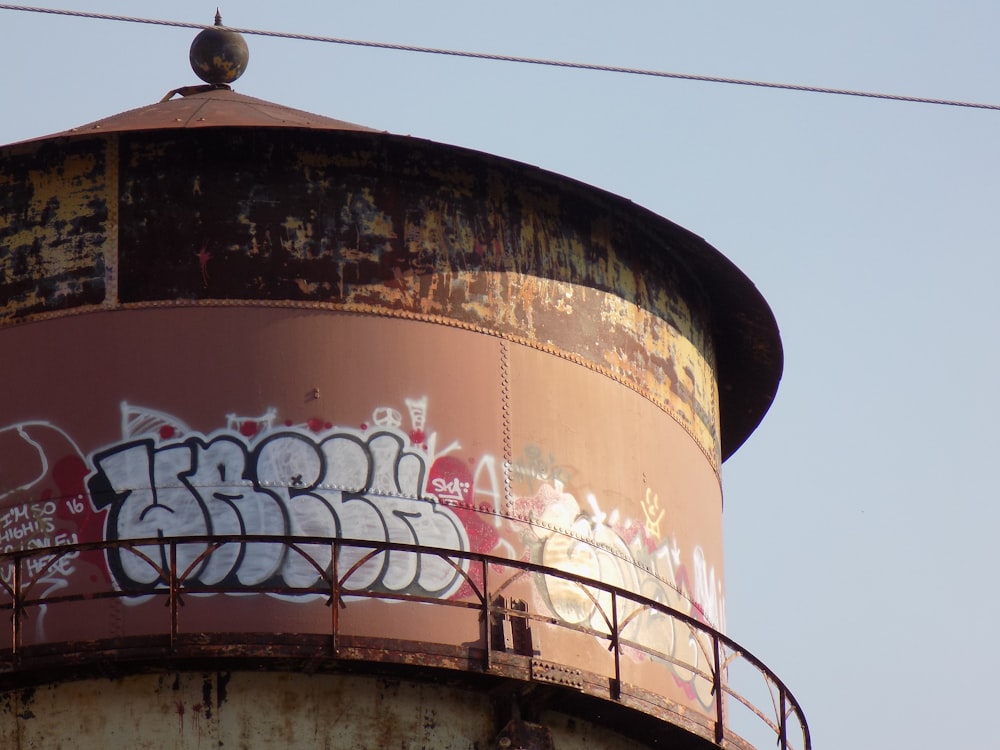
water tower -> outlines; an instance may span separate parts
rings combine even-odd
[[[240,95],[228,88],[247,62],[243,40],[220,27],[195,43],[191,62],[206,84],[179,89],[163,101],[59,134],[0,148],[0,511],[0,691],[0,743],[3,747],[310,748],[750,748],[737,717],[756,719],[782,747],[809,748],[805,719],[783,682],[725,634],[720,465],[751,433],[771,404],[780,376],[782,350],[773,314],[750,280],[700,237],[617,196],[508,159],[362,127]],[[770,699],[753,701],[731,679],[741,669],[757,676]]]

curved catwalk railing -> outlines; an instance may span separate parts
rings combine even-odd
[[[753,654],[714,628],[696,618],[626,589],[537,564],[478,553],[390,542],[295,536],[218,535],[104,541],[0,553],[0,611],[10,612],[10,631],[0,635],[0,673],[15,678],[34,669],[41,653],[54,646],[68,659],[76,648],[84,662],[90,654],[107,662],[110,649],[102,651],[102,637],[109,643],[117,633],[108,632],[86,642],[28,631],[28,623],[58,606],[63,620],[74,621],[69,607],[112,601],[129,604],[163,598],[158,622],[146,636],[159,638],[167,658],[184,655],[183,635],[192,633],[181,625],[185,597],[218,594],[269,595],[284,601],[314,602],[330,608],[322,622],[331,660],[353,658],[340,644],[350,635],[342,625],[353,604],[373,600],[422,603],[476,614],[478,633],[463,647],[483,656],[476,669],[488,673],[496,671],[506,648],[504,622],[516,621],[523,627],[571,635],[600,643],[609,660],[604,671],[604,698],[624,702],[630,691],[629,675],[636,660],[666,666],[670,674],[657,677],[708,697],[700,712],[708,717],[706,738],[718,745],[741,743],[765,729],[781,750],[811,750],[811,740],[804,713],[784,683]],[[277,578],[265,585],[249,587],[232,580],[209,586],[197,580],[197,571],[220,549],[239,555],[250,545],[281,545],[284,553],[315,574],[309,586],[293,586]],[[106,581],[92,581],[92,587],[83,592],[51,585],[51,572],[87,552],[128,560],[129,566],[148,566],[149,584],[123,590]],[[370,588],[372,565],[385,565],[391,554],[413,565],[451,566],[463,582],[446,598]],[[512,595],[521,583],[540,580],[574,594],[599,616],[576,621],[530,611]],[[638,631],[653,619],[673,643],[685,638],[687,656],[679,656],[676,649],[656,648]],[[228,655],[236,654],[249,631],[212,633],[210,641],[224,644]]]

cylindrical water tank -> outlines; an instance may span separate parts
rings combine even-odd
[[[449,689],[425,684],[427,673],[520,695],[519,683],[554,690],[566,708],[609,704],[606,710],[651,715],[697,742],[725,735],[723,706],[725,605],[719,467],[763,418],[781,377],[781,346],[771,312],[751,282],[699,237],[618,197],[520,163],[323,118],[209,86],[54,137],[4,147],[0,156],[0,469],[2,605],[15,614],[9,631],[0,634],[13,686],[32,684],[79,691],[62,678],[132,675],[133,711],[147,715],[164,702],[163,677],[135,676],[153,670],[234,669],[232,696],[246,669],[321,672],[404,673],[428,695]],[[212,673],[203,702],[177,697],[182,726],[185,705],[225,738],[219,673]],[[372,681],[348,691],[339,676],[338,701],[379,689]],[[178,677],[178,696],[196,695],[200,681]],[[303,706],[319,700],[295,681]]]

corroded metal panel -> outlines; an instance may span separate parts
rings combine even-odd
[[[107,249],[116,229],[110,221],[118,200],[106,172],[108,157],[106,140],[92,139],[66,144],[45,144],[36,148],[11,150],[0,159],[0,324],[26,316],[85,305],[100,305],[106,298]]]
[[[194,750],[198,748],[304,748],[413,747],[462,748],[485,747],[495,732],[489,698],[472,692],[435,685],[358,677],[308,677],[300,675],[259,675],[243,673],[178,673],[110,681],[69,682],[8,694],[0,705],[0,737],[8,750],[69,747],[87,750],[112,747],[153,748],[160,750]]]
[[[289,300],[333,304],[342,309],[423,316],[517,337],[587,361],[635,387],[683,421],[710,456],[719,456],[718,403],[704,300],[678,269],[663,262],[669,248],[633,220],[568,184],[557,191],[510,168],[479,163],[468,158],[362,138],[325,139],[313,133],[283,134],[280,140],[246,130],[238,134],[214,132],[173,138],[139,134],[122,137],[120,300],[129,303],[184,299]],[[184,162],[185,171],[168,168]]]
[[[255,750],[269,748],[352,750],[359,748],[440,748],[444,750],[479,750],[505,747],[495,717],[496,707],[490,697],[475,690],[395,679],[345,675],[317,676],[208,672],[138,676],[117,680],[94,680],[56,684],[30,690],[12,692],[0,697],[0,743],[8,750],[26,750],[39,747],[102,750],[109,747],[164,750],[203,750],[227,747]],[[548,710],[542,715],[543,724],[529,724],[544,730],[557,750],[581,750],[598,747],[614,750],[636,750],[657,745],[654,738],[642,744],[586,719]],[[697,742],[679,747],[703,747]]]

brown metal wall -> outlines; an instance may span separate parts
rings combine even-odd
[[[718,400],[704,299],[682,269],[665,266],[666,247],[639,224],[570,183],[544,184],[516,172],[415,147],[378,146],[366,135],[331,140],[315,134],[152,133],[28,147],[11,152],[1,171],[0,351],[7,366],[0,396],[0,551],[80,541],[219,533],[302,534],[379,539],[488,553],[535,562],[621,586],[724,629]],[[213,596],[197,604],[203,627],[311,633],[329,628],[329,611],[267,596]],[[163,604],[139,599],[87,610],[88,617],[40,612],[24,631],[27,644],[155,632]],[[271,547],[247,545],[200,561],[192,584],[307,585],[316,572]],[[111,584],[126,591],[161,585],[156,572],[133,556],[88,552],[36,574],[38,587],[71,595]],[[469,581],[441,562],[397,553],[359,570],[360,587],[438,598],[467,597]],[[710,683],[679,666],[636,652],[624,668],[629,679],[714,720]],[[510,589],[534,613],[601,630],[600,602],[573,585],[533,577]],[[402,604],[353,602],[345,631],[398,639],[449,638],[449,627],[430,614],[397,616]],[[614,676],[604,641],[537,628],[534,656]],[[672,658],[707,668],[704,644],[638,616],[629,637]],[[466,626],[456,618],[452,646],[471,645]],[[198,550],[181,548],[178,568],[191,564]]]
[[[631,589],[720,627],[724,624],[718,479],[710,463],[682,427],[634,391],[572,362],[494,337],[432,324],[350,314],[244,307],[125,311],[72,316],[0,331],[3,350],[25,365],[11,372],[0,402],[5,463],[1,540],[6,550],[70,541],[215,533],[305,534],[388,539],[526,559]],[[542,583],[526,590],[531,611],[599,628],[602,618],[586,594],[570,584]],[[66,562],[64,575],[50,571],[51,585],[84,591],[94,577],[111,577],[124,589],[154,583],[155,575],[140,562],[125,570],[99,557]],[[391,564],[368,583],[422,595],[462,597],[462,582],[453,569],[419,577],[404,565],[394,577]],[[220,563],[201,577],[207,585],[235,575],[249,587],[275,576],[292,585],[309,572],[249,559]],[[219,606],[250,631],[287,628],[288,607],[269,609],[238,598]],[[143,613],[162,623],[162,602],[106,612],[109,636],[148,632]],[[539,633],[538,653],[545,659],[591,666],[590,646]],[[93,623],[71,619],[37,622],[33,641],[98,637]],[[680,657],[693,656],[686,642],[638,621],[632,637]],[[376,624],[359,622],[359,633],[418,638],[411,621],[400,623],[372,604]],[[329,611],[321,608],[296,618],[306,633],[329,628]],[[216,494],[237,498],[239,517]],[[682,702],[691,696],[683,687],[666,693]],[[355,487],[361,461],[368,486]],[[314,458],[322,453],[332,459],[320,471]],[[467,629],[457,628],[456,643],[469,641]],[[712,705],[704,694],[694,705]]]

